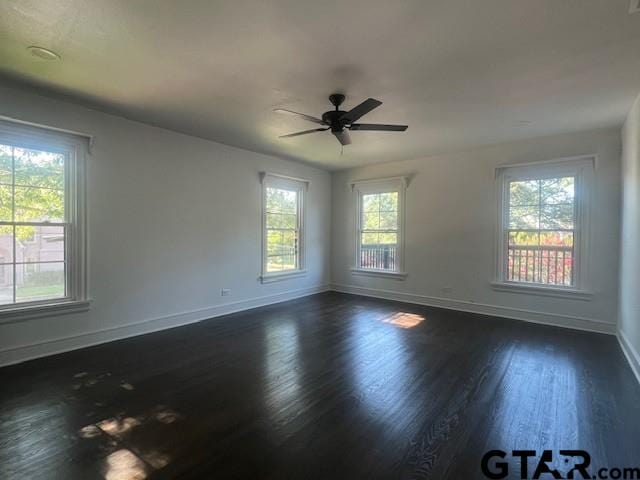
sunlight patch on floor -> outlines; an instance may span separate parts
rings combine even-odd
[[[101,434],[101,430],[95,425],[88,425],[79,430],[78,435],[82,438],[88,439],[89,438],[93,438],[98,436]]]
[[[391,316],[382,319],[382,322],[394,325],[405,329],[412,328],[418,325],[425,320],[424,316],[417,314],[410,313],[404,312],[397,312]]]
[[[126,449],[121,449],[109,455],[105,461],[104,476],[105,480],[143,480],[147,478],[147,474],[146,467],[143,461],[130,451]]]
[[[138,419],[131,417],[127,417],[122,419],[114,418],[107,419],[100,422],[97,425],[101,430],[108,434],[112,436],[117,435],[121,435],[136,427],[142,423]]]

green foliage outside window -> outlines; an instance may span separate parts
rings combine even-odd
[[[0,221],[9,222],[64,222],[64,155],[60,154],[0,145]],[[25,226],[16,230],[18,240],[25,241],[31,239],[34,233],[34,226]],[[14,234],[11,226],[0,226],[0,234]]]

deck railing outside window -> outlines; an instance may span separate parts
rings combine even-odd
[[[507,279],[510,281],[535,283],[551,285],[569,286],[573,285],[573,246],[531,246],[509,245],[508,252]]]
[[[361,254],[360,264],[362,268],[365,268],[381,270],[397,270],[397,245],[383,245],[377,244],[375,245],[361,245],[360,255]]]

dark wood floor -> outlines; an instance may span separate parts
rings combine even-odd
[[[0,369],[0,478],[5,479],[253,479],[374,479],[378,478],[469,479],[483,478],[479,460],[487,450],[587,449],[594,466],[617,467],[640,466],[640,388],[613,337],[334,293],[327,293],[174,329]],[[519,470],[512,464],[509,478],[519,478]],[[567,467],[554,458],[554,465],[562,472]]]

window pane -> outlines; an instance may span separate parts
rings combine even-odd
[[[65,237],[64,227],[58,226],[16,226],[16,236],[18,241],[16,244],[16,262],[37,262],[64,261]]]
[[[363,203],[363,212],[378,212],[380,208],[380,194],[369,194],[367,195],[363,195],[362,199]]]
[[[0,221],[10,222],[13,221],[12,216],[12,211],[13,205],[12,198],[12,187],[5,185],[0,185]]]
[[[268,257],[267,270],[268,272],[275,271],[280,271],[293,270],[297,269],[297,265],[296,254],[290,255],[277,255]]]
[[[539,208],[535,206],[520,206],[518,207],[510,207],[509,218],[509,228],[514,229],[538,229],[538,218]]]
[[[560,231],[556,232],[540,232],[540,244],[544,246],[573,247],[573,232]]]
[[[380,229],[387,230],[393,230],[397,229],[397,211],[380,211]]]
[[[5,145],[0,145],[0,183],[7,184],[12,184],[12,147]]]
[[[278,250],[279,246],[282,242],[282,231],[276,230],[277,231],[271,230],[267,232],[267,255],[274,255],[278,254]]]
[[[375,230],[380,228],[380,215],[378,211],[371,213],[363,213],[363,224],[362,228],[365,230]]]
[[[545,229],[574,229],[574,209],[573,205],[546,205],[542,207],[540,217],[540,228]]]
[[[397,234],[395,233],[381,233],[379,236],[379,244],[386,245],[390,245],[390,244],[394,245],[397,244]]]
[[[50,263],[20,264],[16,265],[16,302],[33,301],[65,297],[64,262],[58,263]]]
[[[15,220],[26,222],[40,222],[47,221],[60,222],[64,221],[64,191],[32,187],[21,187],[15,186]]]
[[[13,226],[2,225],[0,228],[0,263],[13,263]]]
[[[572,204],[574,200],[575,181],[575,177],[562,177],[558,178],[541,180],[541,202],[544,204]]]
[[[13,303],[13,264],[0,264],[0,304],[9,304]]]
[[[295,214],[273,213],[267,213],[267,228],[278,228],[295,229],[297,226],[297,217]]]
[[[512,181],[509,186],[510,196],[510,206],[536,205],[539,204],[539,180],[528,180],[526,181]]]
[[[377,233],[362,233],[362,237],[361,242],[362,245],[374,245],[380,243],[378,242],[379,234]]]
[[[283,267],[283,258],[280,256],[269,256],[267,260],[267,272],[282,271]]]
[[[380,211],[397,211],[398,207],[398,192],[390,192],[388,193],[384,193],[380,194]]]
[[[283,256],[283,270],[295,270],[297,267],[297,258],[295,252],[291,252],[291,254]]]
[[[297,192],[293,191],[269,187],[266,194],[267,198],[267,212],[272,212],[296,214],[297,212]]]
[[[276,230],[278,231],[267,231],[267,271],[289,270],[297,268],[297,230]]]
[[[509,232],[509,245],[527,246],[532,245],[539,245],[539,232],[517,232]]]
[[[14,148],[15,174],[15,183],[18,185],[23,185],[43,187],[59,190],[64,190],[64,154],[21,148]]]
[[[295,248],[296,244],[297,233],[294,229],[290,231],[283,231],[282,234],[282,244],[290,248]]]

